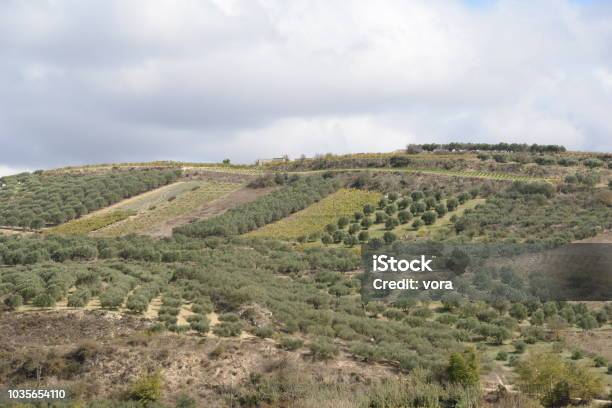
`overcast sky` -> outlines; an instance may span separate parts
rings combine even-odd
[[[535,1],[279,0],[3,0],[0,9],[0,173],[73,164],[163,159],[250,162],[259,157],[335,152],[390,151],[412,143],[463,141],[559,143],[572,149],[612,151],[612,1],[563,0]]]

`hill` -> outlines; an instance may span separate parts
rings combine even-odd
[[[0,222],[7,233],[0,233],[0,389],[65,389],[72,400],[56,406],[76,406],[381,407],[532,407],[608,400],[612,382],[606,343],[612,332],[612,305],[609,298],[556,298],[543,290],[548,284],[541,259],[573,245],[609,245],[612,226],[612,155],[572,152],[554,146],[496,145],[420,145],[396,153],[314,157],[260,166],[166,162],[90,165],[3,177],[0,186]],[[373,294],[368,284],[371,254],[384,253],[432,257],[437,279],[452,279],[453,290],[387,291]],[[591,256],[590,272],[598,265]]]

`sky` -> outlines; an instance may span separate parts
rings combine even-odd
[[[153,160],[218,161],[227,158],[239,164],[281,155],[392,151],[413,143],[463,141],[562,144],[571,149],[612,152],[612,1],[544,0],[523,1],[451,0],[290,0],[3,0],[0,9],[0,174],[78,164]]]

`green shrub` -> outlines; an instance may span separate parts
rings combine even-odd
[[[580,350],[576,350],[572,353],[571,358],[573,360],[579,360],[583,358],[584,357],[584,353]]]
[[[342,216],[338,219],[337,224],[339,229],[344,229],[349,223],[349,218],[345,216]]]
[[[239,321],[232,322],[228,321],[224,321],[217,325],[213,327],[213,331],[217,336],[222,337],[235,337],[240,335],[242,331],[242,323]]]
[[[361,231],[362,228],[360,224],[356,223],[349,225],[349,231],[348,229],[349,234],[355,234],[360,231]]]
[[[182,303],[181,299],[170,296],[164,296],[163,299],[163,306],[170,307],[179,308],[182,304]]]
[[[219,315],[218,319],[223,322],[237,322],[241,319],[240,318],[237,314],[231,313],[225,313],[220,315]]]
[[[397,239],[397,234],[396,236],[393,232],[387,231],[386,231],[383,236],[383,239],[386,244],[390,244],[396,241]]]
[[[14,310],[15,309],[23,305],[23,299],[21,295],[17,294],[11,294],[4,299],[4,304],[8,307]]]
[[[267,338],[271,337],[274,333],[274,329],[272,327],[268,326],[261,326],[256,328],[255,327],[254,334],[258,337],[263,338]]]
[[[209,300],[208,302],[201,301],[201,303],[194,303],[191,308],[191,309],[194,313],[201,314],[207,314],[212,312],[213,308],[212,303],[211,304]]]
[[[201,334],[207,333],[210,329],[210,324],[208,320],[202,316],[203,318],[198,320],[192,319],[189,323],[191,329]]]
[[[401,224],[405,224],[412,218],[412,214],[408,211],[404,210],[402,210],[398,212],[398,219]]]
[[[160,399],[163,379],[160,371],[153,374],[145,375],[138,379],[132,384],[128,393],[130,399],[147,403],[156,401]]]
[[[594,363],[595,367],[603,367],[607,365],[606,359],[602,356],[595,356],[594,359]]]
[[[55,298],[50,295],[51,294],[46,293],[42,293],[38,295],[33,299],[32,304],[37,307],[53,307],[55,304]]]
[[[291,351],[296,350],[302,347],[304,342],[300,339],[286,336],[283,336],[280,341],[280,347],[286,350]]]
[[[339,353],[339,348],[329,340],[324,338],[318,338],[316,341],[312,342],[308,345],[313,359],[323,360],[327,360],[331,359]]]
[[[499,351],[496,356],[495,359],[499,361],[506,361],[508,357],[508,353],[504,351]]]
[[[517,366],[520,361],[520,357],[517,355],[510,355],[509,359],[508,360],[508,365],[511,367],[513,367]]]
[[[514,343],[515,351],[516,353],[521,354],[525,352],[527,346],[525,342],[520,340],[519,340]]]
[[[475,350],[468,349],[461,353],[452,353],[449,360],[447,371],[450,383],[457,383],[464,386],[477,385],[480,381],[479,377],[480,373],[479,360]]]

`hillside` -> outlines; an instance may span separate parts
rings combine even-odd
[[[0,183],[0,388],[50,388],[67,390],[72,401],[56,406],[195,407],[538,407],[580,401],[595,404],[608,402],[612,388],[612,363],[608,345],[612,331],[612,299],[556,299],[544,294],[545,278],[536,273],[544,266],[535,260],[575,243],[609,245],[612,226],[612,155],[565,151],[558,146],[494,145],[419,145],[394,153],[314,157],[266,164],[261,166],[170,162],[107,164],[62,168],[1,178]],[[433,255],[442,270],[452,270],[453,290],[388,291],[378,298],[367,294],[369,254],[378,253]]]

